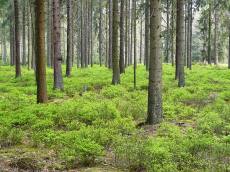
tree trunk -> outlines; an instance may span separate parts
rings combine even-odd
[[[219,22],[218,18],[218,14],[216,13],[218,13],[218,9],[215,9],[214,14],[214,18],[215,22],[213,23],[215,23],[214,34],[214,64],[217,65],[218,65],[218,52],[217,48],[218,42],[218,22]]]
[[[19,7],[18,0],[14,0],[14,20],[15,24],[14,29],[15,29],[14,34],[15,32],[15,52],[16,68],[16,78],[20,77],[21,75],[20,59],[20,43],[19,28]]]
[[[120,75],[119,62],[118,45],[118,37],[119,21],[118,16],[119,12],[118,7],[118,0],[113,0],[113,13],[112,30],[113,30],[112,35],[112,61],[113,73],[112,84],[115,85],[120,84]]]
[[[212,11],[211,6],[211,0],[209,0],[209,11],[208,22],[209,20],[208,25],[208,64],[212,65],[211,64],[211,9]]]
[[[160,51],[161,43],[161,35],[160,37],[161,31],[161,1],[159,0],[150,0],[150,14],[152,14],[150,17],[150,54],[149,73],[149,77],[148,98],[148,111],[147,124],[151,124],[150,125],[159,123],[162,119],[162,68],[161,49]]]
[[[133,39],[134,45],[134,89],[136,89],[136,71],[137,65],[136,48],[137,48],[136,45],[136,41],[137,43],[136,38],[136,0],[133,0],[133,27],[134,41]]]
[[[30,6],[29,3],[30,3],[28,0],[27,5],[27,18],[28,16],[27,23],[28,21],[27,26],[27,30],[28,28],[27,33],[27,45],[28,43],[27,48],[28,48],[27,53],[27,67],[29,71],[31,67],[31,61],[30,63],[31,55],[31,24],[30,9],[29,11]]]
[[[119,62],[120,68],[120,73],[124,73],[125,72],[124,57],[125,53],[124,55],[124,44],[125,38],[124,23],[124,15],[125,5],[124,0],[121,0],[120,9],[120,58]]]
[[[103,37],[102,32],[103,32],[102,27],[102,13],[103,13],[102,9],[103,11],[102,6],[102,0],[99,0],[99,63],[101,67],[102,65],[102,48],[103,40],[102,42]]]
[[[167,8],[166,6],[167,10],[167,18],[166,23],[167,21],[167,27],[166,25],[167,29],[166,44],[166,60],[165,58],[166,63],[169,63],[169,43],[170,39],[169,41],[170,37],[170,31],[169,27],[170,21],[170,17],[169,19],[170,14],[169,9],[170,5],[169,0],[167,0],[166,4]]]
[[[180,87],[184,87],[185,85],[184,68],[184,51],[183,53],[184,45],[184,0],[177,0],[177,24],[176,33],[177,31],[176,38],[176,65],[177,69],[176,76],[177,74],[176,78],[180,81],[178,81],[178,86]]]
[[[175,1],[172,0],[171,3],[171,62],[173,67],[175,63],[174,54],[174,3],[173,2]]]
[[[23,14],[22,19],[22,52],[23,50],[22,54],[23,58],[22,56],[22,64],[25,65],[26,65],[26,20],[25,22],[26,18],[25,20],[26,14],[26,4],[24,0],[23,2],[23,11],[22,16]]]
[[[62,65],[61,49],[60,34],[61,36],[60,29],[60,1],[58,0],[53,0],[53,35],[54,53],[54,89],[63,89],[63,84],[62,69]]]
[[[113,54],[112,55],[113,48],[112,50],[113,44],[112,46],[113,42],[113,39],[112,41],[113,35],[113,0],[109,0],[109,63],[108,61],[109,65],[109,68],[113,67],[112,66],[112,61],[113,61],[112,59],[113,57],[112,58]]]
[[[149,0],[145,0],[145,60],[146,70],[150,69],[149,68],[149,15],[150,17],[149,8]]]
[[[66,75],[68,78],[71,74],[72,62],[73,54],[72,49],[73,51],[72,47],[73,45],[72,38],[73,34],[72,29],[72,0],[68,0],[66,1],[67,3],[67,50],[66,67]]]
[[[229,36],[229,43],[228,47],[229,51],[228,58],[228,69],[230,69],[230,20],[229,23],[229,32],[228,30],[229,34],[228,32]]]
[[[47,97],[46,76],[45,53],[45,14],[44,9],[45,5],[44,4],[44,0],[36,0],[35,3],[36,3],[35,14],[36,18],[35,16],[36,23],[35,21],[35,38],[36,42],[35,44],[36,66],[36,72],[37,90],[37,103],[43,103],[47,102],[48,98]]]
[[[142,61],[142,47],[143,41],[142,43],[143,31],[143,21],[142,12],[141,10],[140,17],[140,53],[139,62],[141,65]]]
[[[47,47],[47,66],[50,67],[51,67],[51,46],[52,42],[51,27],[52,17],[51,0],[47,0],[47,45],[46,43]]]

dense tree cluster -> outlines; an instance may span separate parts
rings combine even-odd
[[[133,83],[135,88],[138,81],[136,75],[137,64],[144,64],[149,72],[148,105],[148,114],[147,123],[151,124],[158,123],[162,117],[162,62],[169,63],[175,66],[175,79],[178,79],[178,87],[184,87],[186,77],[184,71],[185,66],[192,70],[192,63],[198,62],[218,65],[220,63],[227,63],[230,69],[229,45],[230,41],[230,2],[222,0],[196,0],[106,0],[25,0],[0,0],[1,52],[1,64],[5,65],[9,64],[16,67],[15,77],[23,77],[20,66],[27,66],[28,69],[34,69],[36,74],[38,103],[42,103],[47,102],[46,79],[46,66],[53,68],[53,88],[63,90],[64,86],[62,72],[62,64],[66,65],[65,76],[70,77],[72,67],[77,67],[86,68],[95,64],[104,65],[113,70],[112,84],[116,85],[122,82],[120,78],[120,74],[124,73],[127,66],[133,65],[134,73]]]

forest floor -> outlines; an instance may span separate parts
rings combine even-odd
[[[71,78],[64,78],[64,91],[52,90],[52,69],[47,69],[47,76],[49,103],[45,104],[36,104],[36,93],[35,76],[33,70],[29,71],[25,68],[22,69],[22,78],[14,79],[14,67],[0,66],[0,171],[62,171],[66,170],[95,172],[106,171],[110,172],[121,171],[160,171],[164,172],[187,171],[230,171],[230,71],[223,67],[215,67],[195,65],[192,71],[186,70],[186,88],[178,88],[177,83],[174,79],[174,68],[165,64],[163,68],[163,107],[164,119],[161,124],[154,126],[144,126],[138,125],[145,121],[147,106],[147,91],[148,75],[143,65],[138,66],[137,75],[137,89],[133,90],[133,70],[131,66],[121,77],[121,85],[112,87],[111,82],[112,72],[106,68],[97,66],[86,69],[74,69]]]

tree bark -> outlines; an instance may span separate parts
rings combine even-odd
[[[72,47],[73,45],[72,38],[73,34],[72,27],[72,0],[68,0],[66,1],[67,3],[67,50],[66,67],[66,75],[68,78],[71,74],[72,62],[73,54],[72,49],[73,51]]]
[[[145,0],[145,60],[146,70],[150,69],[149,68],[149,14],[150,16],[149,9],[149,0]]]
[[[15,29],[14,34],[15,32],[15,52],[16,68],[16,78],[20,77],[21,75],[20,59],[20,43],[19,28],[19,7],[18,0],[14,0],[14,20],[15,24],[14,29]]]
[[[209,0],[209,8],[208,23],[208,64],[212,65],[211,64],[211,0]]]
[[[102,7],[102,0],[99,0],[99,63],[101,67],[102,65],[102,48],[103,40],[102,42],[103,37],[102,32],[103,32],[102,27],[102,12],[103,14]]]
[[[184,51],[183,53],[184,45],[184,0],[177,0],[177,24],[176,33],[177,31],[176,38],[176,66],[177,68],[176,73],[176,77],[179,81],[178,82],[178,86],[180,87],[184,87],[185,85],[184,68]]]
[[[120,73],[124,73],[125,72],[124,57],[125,54],[124,49],[125,34],[124,27],[124,18],[125,14],[124,16],[125,5],[124,0],[121,0],[120,9],[120,58],[119,62],[120,68]]]
[[[112,84],[115,85],[120,84],[120,75],[119,62],[118,45],[118,31],[119,27],[118,14],[119,14],[118,7],[118,0],[113,0],[113,13],[112,30],[113,30],[112,35],[112,61],[113,73]]]
[[[133,29],[134,41],[133,39],[134,45],[134,89],[136,89],[136,73],[137,63],[137,59],[136,54],[137,56],[136,50],[137,46],[136,48],[136,41],[137,43],[136,38],[136,0],[133,0]]]
[[[45,14],[44,9],[45,5],[44,4],[44,0],[36,0],[35,3],[36,3],[35,14],[36,18],[35,16],[36,23],[35,21],[35,36],[36,44],[35,42],[36,49],[35,47],[36,63],[36,71],[37,91],[37,103],[46,103],[48,99],[47,96],[46,78],[45,51]]]
[[[61,89],[61,91],[64,87],[63,84],[62,69],[62,65],[61,48],[60,37],[61,33],[60,32],[60,1],[58,0],[53,0],[53,35],[54,53],[54,89]]]
[[[23,14],[22,19],[22,52],[23,50],[22,55],[22,64],[25,65],[26,65],[26,20],[25,22],[26,18],[25,20],[26,14],[26,4],[24,0],[23,2],[23,11],[22,16]]]
[[[159,0],[150,0],[150,14],[152,14],[150,17],[150,54],[149,73],[149,77],[148,98],[148,111],[147,124],[151,124],[150,125],[159,123],[162,119],[162,68],[161,49],[160,51],[161,43],[161,35],[160,37],[161,31],[161,14],[160,10],[161,6],[161,1]]]

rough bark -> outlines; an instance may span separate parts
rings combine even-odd
[[[136,36],[136,0],[133,0],[133,31],[134,41],[133,39],[134,47],[134,89],[136,89],[136,73],[137,63],[137,59],[136,54],[137,56],[136,50],[137,46],[136,48],[136,41],[137,43]]]
[[[208,12],[209,10],[208,21],[208,64],[211,64],[211,25],[212,27],[211,20],[211,0],[209,0],[209,7]]]
[[[150,54],[149,73],[149,77],[148,98],[148,111],[147,124],[155,124],[159,123],[162,119],[162,68],[161,49],[160,51],[161,44],[161,40],[160,36],[161,30],[161,14],[160,10],[161,4],[160,0],[150,0],[150,10],[152,15],[150,17]]]
[[[15,54],[16,68],[16,78],[20,77],[21,75],[20,59],[20,43],[19,28],[19,5],[18,0],[14,0],[14,22],[15,26],[14,26],[15,42],[15,52],[14,50]]]
[[[112,68],[112,60],[113,62],[112,57],[113,54],[112,53],[113,49],[112,48],[113,44],[112,46],[113,42],[112,38],[113,36],[113,4],[112,0],[109,0],[109,63],[108,61],[109,65],[109,68]]]
[[[35,11],[35,31],[36,29],[35,40],[36,40],[35,44],[36,66],[36,71],[37,91],[37,103],[43,103],[47,102],[48,98],[47,97],[46,76],[45,53],[45,14],[44,9],[45,5],[44,4],[44,0],[36,0],[35,3],[36,6]]]
[[[113,73],[112,84],[115,85],[120,84],[120,75],[119,62],[118,45],[118,32],[119,26],[118,13],[119,15],[118,6],[118,0],[113,0],[113,13],[112,30],[113,30],[112,35],[112,63]]]
[[[72,0],[68,0],[66,1],[67,3],[67,31],[67,50],[66,67],[66,75],[68,78],[71,74],[72,62],[73,54],[72,50],[73,50],[72,48],[73,44],[72,39],[73,35],[72,26]]]
[[[26,65],[26,5],[25,1],[23,1],[23,5],[22,20],[22,64],[25,65]]]
[[[102,28],[102,14],[103,16],[102,11],[103,13],[102,8],[102,0],[99,0],[99,63],[101,67],[102,65],[102,48],[103,40],[102,42],[103,37],[102,32],[103,31]]]
[[[149,14],[150,16],[149,11],[149,0],[145,0],[145,60],[146,70],[150,69],[149,68]]]
[[[62,90],[64,88],[63,83],[62,70],[62,66],[61,47],[60,37],[61,33],[60,25],[60,1],[58,0],[53,0],[53,32],[54,56],[54,89],[60,89]]]
[[[120,73],[124,73],[125,71],[124,56],[125,56],[124,47],[125,35],[124,24],[124,20],[125,14],[124,16],[125,5],[124,0],[121,0],[120,9],[120,58],[119,63],[120,69]]]
[[[176,39],[176,68],[177,66],[176,75],[177,75],[176,77],[178,80],[178,86],[180,87],[184,87],[185,85],[184,68],[184,54],[183,50],[184,48],[184,0],[177,0],[177,16]]]

